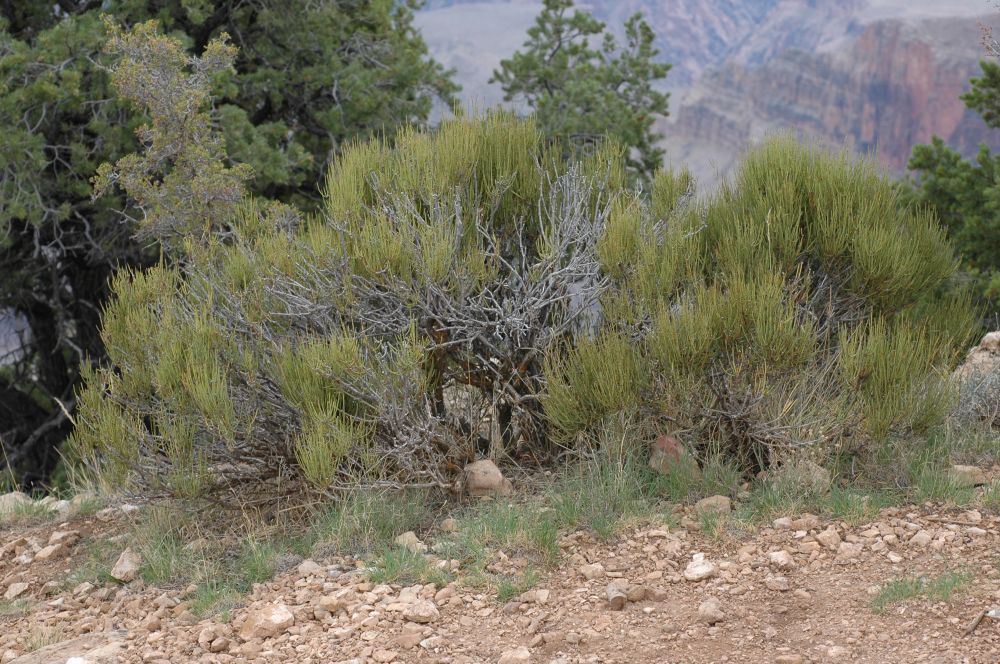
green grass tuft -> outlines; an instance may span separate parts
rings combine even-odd
[[[890,606],[920,597],[933,601],[948,602],[957,594],[969,587],[975,578],[969,571],[949,571],[937,577],[929,579],[925,576],[896,579],[883,586],[872,601],[872,608],[877,613],[882,613]]]

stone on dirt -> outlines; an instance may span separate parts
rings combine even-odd
[[[427,551],[427,547],[417,536],[413,531],[408,531],[396,537],[395,542],[396,545],[418,554],[423,553]]]
[[[716,495],[699,500],[695,505],[696,512],[701,513],[706,513],[727,514],[731,512],[732,508],[730,497],[720,495]]]
[[[781,550],[779,551],[771,552],[769,555],[769,561],[772,566],[782,570],[787,570],[795,567],[795,562],[792,556],[787,551]]]
[[[29,584],[25,582],[16,582],[9,585],[4,595],[4,599],[9,601],[15,599],[28,590]]]
[[[705,560],[703,554],[698,553],[693,556],[693,560],[685,568],[683,574],[685,579],[692,582],[699,582],[713,577],[718,574],[718,567],[710,561]]]
[[[498,664],[519,664],[529,662],[531,661],[531,653],[529,649],[523,646],[515,649],[505,651],[498,660]]]
[[[407,606],[403,612],[403,617],[407,620],[416,623],[424,624],[432,622],[438,619],[440,614],[437,608],[432,602],[425,600],[421,600]]]
[[[700,604],[698,610],[698,616],[701,621],[711,625],[723,621],[725,617],[720,601],[714,597],[710,597]]]
[[[12,660],[10,664],[51,664],[55,662],[70,664],[113,664],[118,662],[126,647],[124,631],[119,631],[94,633],[70,639],[46,646]]]
[[[276,636],[285,631],[294,624],[295,620],[294,616],[288,607],[283,604],[275,604],[251,611],[246,617],[239,633],[240,637],[247,641],[254,639],[264,639]]]
[[[132,581],[137,577],[141,563],[141,559],[138,553],[134,552],[131,548],[126,548],[120,555],[110,573],[110,576],[116,580],[123,583],[128,583]]]
[[[477,497],[495,495],[510,495],[513,491],[512,483],[506,479],[493,461],[489,460],[480,460],[467,465],[464,470],[464,483],[466,491],[469,495]]]
[[[619,611],[624,609],[627,603],[627,592],[628,584],[622,580],[616,580],[607,585],[606,591],[606,595],[609,605],[612,610]]]
[[[688,454],[684,446],[676,437],[667,435],[659,435],[652,445],[648,464],[651,469],[662,475],[670,475],[676,472],[682,472],[694,479],[699,479],[701,474],[697,463],[692,456]]]
[[[816,535],[816,540],[828,549],[835,550],[841,545],[841,538],[839,533],[833,525],[829,526],[823,531]]]

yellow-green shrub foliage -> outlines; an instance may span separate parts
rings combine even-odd
[[[544,403],[559,440],[571,441],[624,409],[655,421],[664,430],[687,433],[695,444],[712,444],[755,464],[767,464],[773,451],[848,440],[861,444],[924,429],[939,421],[948,408],[949,394],[944,377],[974,327],[969,302],[941,296],[942,286],[955,271],[955,258],[935,220],[925,213],[900,209],[893,185],[869,163],[805,147],[781,137],[769,142],[746,157],[731,183],[698,204],[685,201],[691,178],[662,172],[654,181],[649,209],[615,207],[599,247],[603,268],[614,283],[603,299],[606,325],[617,334],[561,349],[547,362],[548,391]],[[618,341],[623,334],[633,340],[626,353]]]
[[[500,451],[528,451],[538,458],[624,414],[638,414],[656,427],[692,432],[741,456],[823,442],[878,439],[934,423],[946,398],[939,379],[969,331],[968,306],[940,299],[936,292],[953,271],[954,259],[933,219],[897,210],[892,186],[868,165],[814,152],[786,140],[771,143],[749,156],[733,183],[701,203],[692,200],[690,176],[660,173],[648,200],[627,187],[621,151],[609,145],[582,163],[567,164],[531,123],[501,113],[448,121],[432,133],[404,131],[393,146],[370,142],[349,147],[330,169],[324,211],[302,220],[283,207],[245,202],[223,236],[187,242],[184,261],[118,277],[102,329],[113,365],[89,378],[74,438],[77,451],[98,473],[136,491],[237,502],[275,499],[306,490],[326,492],[357,486],[448,486],[483,442]]]
[[[612,211],[640,209],[636,194],[626,190],[622,152],[609,145],[582,163],[563,163],[560,149],[545,142],[532,122],[497,113],[481,119],[454,119],[432,132],[402,131],[392,146],[376,142],[349,146],[330,170],[323,213],[298,220],[286,208],[246,201],[223,235],[206,242],[200,233],[185,243],[185,258],[175,266],[122,274],[114,284],[115,299],[105,314],[103,331],[113,366],[90,378],[74,440],[81,454],[99,471],[147,494],[206,495],[231,501],[271,498],[307,488],[324,492],[362,485],[450,485],[463,464],[477,454],[476,445],[546,447],[548,424],[539,401],[546,348],[598,323],[592,315],[608,284],[597,256],[597,243]],[[602,403],[622,407],[641,393],[633,388],[600,396]]]

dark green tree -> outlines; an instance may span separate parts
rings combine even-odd
[[[154,18],[193,54],[201,54],[212,39],[226,31],[239,49],[233,71],[213,75],[213,121],[222,129],[225,151],[234,162],[248,164],[254,175],[247,185],[253,194],[315,208],[326,166],[348,142],[377,135],[392,136],[397,126],[425,122],[437,98],[451,103],[456,88],[448,71],[427,57],[427,47],[411,23],[417,2],[385,0],[316,3],[305,0],[60,0],[56,2],[13,0],[0,4],[0,248],[0,319],[12,317],[26,326],[24,342],[16,354],[0,360],[0,469],[7,462],[26,483],[45,478],[57,462],[57,447],[68,433],[82,362],[102,363],[105,353],[98,328],[111,274],[122,265],[141,265],[155,259],[159,251],[149,240],[134,240],[135,220],[146,218],[143,210],[117,187],[95,200],[91,181],[101,163],[113,163],[143,147],[135,131],[144,122],[143,114],[115,96],[107,69],[113,56],[102,52],[107,36],[103,12],[130,26]]]
[[[919,145],[914,148],[908,167],[917,172],[917,179],[907,189],[906,202],[929,207],[937,213],[964,259],[966,276],[973,281],[987,308],[989,319],[988,324],[995,328],[1000,314],[1000,182],[1000,154],[993,153],[983,144],[973,160],[968,160],[938,137],[934,137],[930,145]],[[967,107],[976,111],[990,128],[1000,128],[1000,62],[981,61],[982,76],[971,79],[971,89],[961,97]]]
[[[661,166],[664,151],[656,146],[657,134],[652,130],[656,117],[668,115],[668,95],[655,89],[652,84],[665,78],[670,68],[670,64],[654,62],[659,51],[653,45],[655,34],[639,13],[631,16],[625,24],[625,43],[622,47],[603,23],[586,11],[574,10],[573,0],[547,0],[522,49],[503,62],[490,80],[502,86],[507,101],[522,100],[534,111],[540,130],[573,146],[590,145],[607,134],[629,149],[628,166],[634,175],[646,180]],[[591,44],[592,38],[600,40],[600,45]]]

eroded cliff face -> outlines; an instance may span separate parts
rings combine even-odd
[[[760,64],[732,62],[706,74],[676,102],[674,120],[661,123],[672,162],[687,163],[704,182],[726,173],[742,149],[773,132],[789,131],[834,147],[844,147],[863,153],[875,151],[880,162],[893,172],[902,173],[915,144],[927,142],[936,134],[970,155],[980,142],[1000,144],[975,113],[968,111],[958,96],[968,88],[968,79],[978,73],[978,27],[975,19],[925,19],[914,22],[891,19],[876,21],[860,28],[857,35],[839,48],[824,52],[789,49]]]

